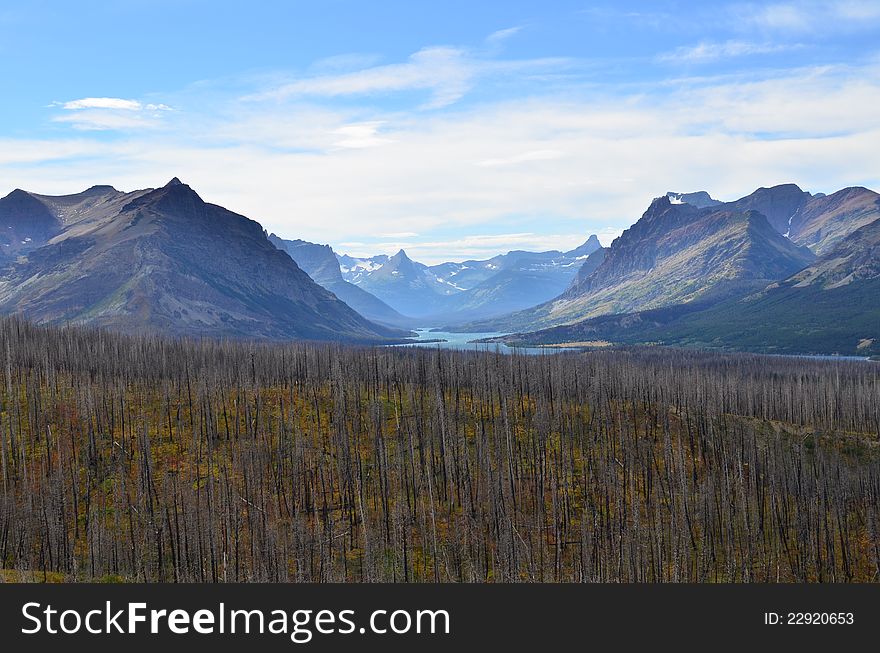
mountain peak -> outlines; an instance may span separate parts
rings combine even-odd
[[[102,185],[94,185],[83,191],[82,195],[97,195],[112,192],[118,192],[112,185],[100,184]]]
[[[175,176],[165,185],[166,188],[169,187],[184,185],[186,185],[181,182],[179,178]]]
[[[657,197],[652,200],[649,210],[654,209],[662,210],[672,205],[672,201],[670,195],[665,195],[663,196]]]
[[[592,234],[584,243],[565,254],[569,256],[587,256],[598,250],[602,247],[596,235]]]
[[[759,188],[749,195],[726,205],[735,210],[743,212],[750,209],[756,210],[763,214],[777,231],[782,234],[791,233],[791,226],[797,214],[802,209],[812,196],[793,183],[788,183],[769,187],[763,187]]]
[[[707,191],[702,190],[688,193],[683,193],[670,191],[666,193],[671,203],[676,204],[686,203],[701,208],[705,208],[721,204],[721,202],[711,197]]]
[[[26,198],[33,198],[28,192],[21,189],[16,188],[3,198],[2,199],[12,200],[16,200],[20,201]]]

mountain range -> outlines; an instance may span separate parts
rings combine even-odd
[[[430,266],[411,260],[402,249],[393,256],[358,258],[346,255],[338,255],[343,278],[380,298],[404,314],[419,318],[425,323],[441,320],[445,323],[470,321],[476,318],[495,316],[532,306],[558,295],[570,284],[587,259],[603,248],[593,234],[579,247],[565,252],[557,251],[534,252],[516,250],[484,260],[468,260],[461,262],[447,262]]]
[[[285,240],[272,233],[268,239],[279,249],[285,252],[317,283],[334,294],[352,308],[365,317],[379,323],[404,327],[419,326],[417,320],[404,316],[374,295],[345,280],[342,275],[338,259],[329,245],[317,244],[302,240]]]
[[[393,343],[405,340],[416,326],[443,325],[453,331],[501,331],[509,344],[561,344],[600,340],[615,343],[658,343],[787,353],[800,352],[876,355],[880,348],[880,195],[864,187],[850,187],[828,195],[807,193],[792,183],[759,189],[735,201],[721,202],[705,191],[668,193],[653,200],[640,219],[605,249],[594,235],[572,251],[513,251],[487,259],[426,265],[412,260],[405,251],[365,258],[336,253],[329,246],[267,234],[259,223],[203,200],[195,191],[175,178],[161,188],[123,192],[102,184],[73,195],[52,196],[15,190],[0,200],[0,312],[21,314],[39,323],[76,323],[129,332],[167,333],[174,336],[330,340],[366,343]]]
[[[550,344],[593,341],[682,344],[783,353],[804,352],[866,355],[878,353],[880,341],[880,195],[863,187],[848,188],[829,195],[811,195],[790,184],[760,190],[735,202],[699,207],[665,197],[656,199],[638,222],[613,243],[602,264],[553,301],[493,322],[468,325],[475,330],[526,330],[504,339],[508,342]]]
[[[175,178],[163,187],[125,193],[108,186],[96,186],[78,194],[52,197],[16,190],[0,200],[0,232],[4,233],[0,293],[0,312],[19,313],[39,323],[72,323],[106,327],[125,332],[155,332],[187,336],[218,336],[244,338],[344,340],[362,342],[385,342],[404,337],[408,332],[372,323],[311,279],[287,254],[275,248],[257,222],[202,200],[196,192]]]

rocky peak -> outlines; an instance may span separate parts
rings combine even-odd
[[[584,256],[588,256],[602,247],[596,235],[593,234],[582,244],[576,248],[566,253],[566,256],[577,257]]]
[[[706,208],[712,206],[716,206],[723,203],[711,197],[707,191],[699,191],[688,193],[682,193],[670,191],[666,195],[672,203],[686,203],[699,208]]]

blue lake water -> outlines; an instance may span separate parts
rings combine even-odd
[[[502,343],[481,343],[471,342],[478,339],[496,337],[506,335],[502,332],[468,333],[457,333],[437,331],[432,331],[428,328],[414,329],[418,335],[417,339],[407,343],[391,346],[404,347],[443,348],[447,349],[481,351],[507,353],[531,354],[531,355],[556,353],[560,350],[537,347],[511,347]],[[442,340],[442,342],[429,342],[432,340]]]
[[[459,333],[440,331],[432,331],[427,327],[413,330],[418,334],[418,338],[406,343],[390,346],[403,347],[442,348],[446,349],[525,354],[534,355],[574,352],[582,351],[578,348],[520,347],[511,347],[502,343],[478,343],[472,341],[480,339],[498,337],[507,334],[503,332]],[[867,361],[867,357],[832,355],[798,354],[764,354],[770,356],[789,358],[799,358],[817,360],[840,361]]]

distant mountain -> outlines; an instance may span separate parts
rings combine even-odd
[[[568,286],[562,296],[576,297],[584,293],[591,284],[590,277],[596,270],[603,263],[608,252],[608,248],[599,247],[599,249],[590,254],[580,267],[577,273]]]
[[[841,241],[837,246],[803,270],[754,294],[713,305],[694,303],[628,314],[608,315],[508,338],[508,342],[520,344],[578,342],[602,340],[622,344],[651,343],[713,347],[769,353],[799,353],[880,356],[880,246],[880,219],[861,227]]]
[[[447,323],[497,315],[534,305],[557,295],[566,288],[590,255],[602,247],[594,234],[578,247],[567,252],[553,251],[542,252],[514,251],[485,260],[468,260],[461,262],[448,262],[429,266],[410,260],[402,250],[393,257],[356,258],[344,255],[338,256],[343,277],[380,298],[401,312],[418,316],[425,320]]]
[[[393,256],[375,257],[371,259],[355,259],[351,257],[340,257],[341,269],[344,278],[377,297],[397,311],[407,316],[420,317],[442,311],[445,307],[444,296],[437,291],[437,282],[428,274],[426,265],[411,260],[402,248]]]
[[[582,275],[559,297],[536,307],[501,318],[494,322],[469,324],[467,328],[477,331],[520,331],[576,321],[605,314],[628,313],[690,302],[717,302],[732,296],[741,296],[802,269],[815,258],[809,250],[796,245],[776,231],[762,214],[752,211],[739,212],[718,204],[702,209],[688,203],[672,203],[668,195],[655,199],[640,219],[612,243],[600,264]]]
[[[582,246],[566,253],[556,252],[533,253],[527,252],[512,252],[494,259],[497,268],[491,276],[456,296],[454,308],[442,317],[445,324],[453,324],[457,321],[463,322],[500,315],[532,306],[558,294],[562,288],[567,287],[582,269],[601,259],[603,250],[595,239],[598,250],[593,249],[593,243],[588,247]]]
[[[279,249],[286,252],[315,282],[331,292],[363,316],[380,323],[398,326],[408,326],[415,325],[414,320],[400,314],[381,300],[363,289],[344,280],[340,268],[340,263],[330,246],[311,243],[303,240],[285,240],[271,233],[269,240]]]
[[[3,205],[2,223],[23,242],[25,233],[38,245],[6,264],[0,274],[0,312],[22,314],[38,322],[90,324],[126,332],[153,331],[178,335],[284,339],[324,339],[368,342],[398,337],[402,332],[371,323],[309,278],[288,255],[272,246],[259,224],[216,205],[206,203],[188,186],[175,179],[160,189],[122,193],[109,187],[96,187],[77,195],[50,197],[15,191]]]

